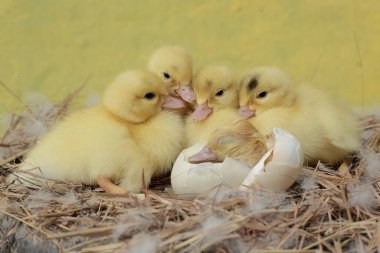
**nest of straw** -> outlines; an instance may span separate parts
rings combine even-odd
[[[361,118],[363,130],[363,144],[360,151],[338,166],[328,167],[320,163],[315,167],[304,167],[298,181],[288,190],[282,193],[274,193],[257,191],[243,192],[233,189],[220,188],[193,198],[171,194],[169,176],[153,180],[150,186],[140,195],[110,195],[93,186],[76,185],[68,183],[56,183],[53,188],[33,187],[7,183],[4,178],[18,167],[23,155],[35,144],[39,136],[57,120],[65,114],[77,92],[57,104],[27,106],[24,112],[11,114],[8,118],[8,125],[0,142],[0,163],[1,167],[0,188],[0,214],[1,218],[0,233],[0,252],[206,252],[380,252],[380,122],[374,115]]]

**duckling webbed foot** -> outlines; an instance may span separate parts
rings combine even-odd
[[[106,193],[115,194],[124,194],[128,193],[128,190],[119,186],[114,184],[111,180],[111,178],[103,176],[98,176],[97,178],[97,182],[100,187],[103,188]]]

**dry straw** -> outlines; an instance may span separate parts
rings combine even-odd
[[[21,184],[10,184],[5,181],[5,176],[16,169],[23,155],[36,142],[38,135],[53,124],[55,120],[63,116],[78,91],[57,104],[27,106],[25,112],[10,114],[4,134],[0,141],[1,188],[0,193],[1,239],[0,252],[111,252],[328,252],[380,252],[380,121],[372,115],[361,119],[363,130],[363,143],[361,151],[345,160],[341,165],[330,167],[320,164],[314,168],[304,167],[303,172],[296,184],[284,193],[254,192],[240,192],[235,189],[220,188],[194,198],[170,194],[170,181],[168,176],[153,181],[149,189],[145,190],[143,195],[110,195],[95,187],[56,182],[51,188],[27,187]]]

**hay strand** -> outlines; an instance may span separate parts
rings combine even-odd
[[[47,111],[40,113],[34,108],[9,117],[10,121],[1,139],[0,152],[1,177],[0,184],[0,213],[2,217],[0,252],[21,247],[21,240],[29,240],[37,242],[48,241],[53,245],[48,252],[139,252],[136,250],[153,250],[159,252],[315,252],[358,252],[362,250],[369,252],[380,252],[380,177],[369,168],[380,168],[378,160],[380,153],[380,121],[372,115],[361,119],[362,131],[369,137],[363,139],[362,150],[333,169],[320,164],[313,168],[305,167],[296,184],[284,193],[273,193],[256,191],[246,192],[221,187],[216,191],[200,195],[195,199],[170,193],[170,179],[168,175],[162,178],[154,179],[148,189],[141,195],[125,194],[113,195],[107,194],[95,186],[78,185],[61,182],[53,182],[51,188],[33,187],[5,182],[5,176],[17,168],[23,156],[38,140],[38,136],[29,135],[27,129],[31,123],[29,114],[33,113],[36,120],[45,124],[47,129],[58,119],[64,116],[80,89],[59,103],[54,105]],[[26,231],[21,239],[20,234],[23,229]]]

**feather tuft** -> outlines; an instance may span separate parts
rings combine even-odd
[[[348,196],[348,200],[351,207],[360,207],[364,208],[371,209],[375,207],[376,201],[372,186],[369,184],[349,184],[348,187],[348,192],[349,192]]]
[[[366,164],[366,172],[370,179],[375,180],[379,179],[380,177],[380,155],[379,153],[375,153],[373,150],[367,149],[369,150],[363,150],[361,151],[361,155],[363,159]]]
[[[158,251],[158,248],[160,241],[151,235],[149,234],[141,233],[136,235],[129,241],[127,249],[122,252],[127,253],[154,253]]]

